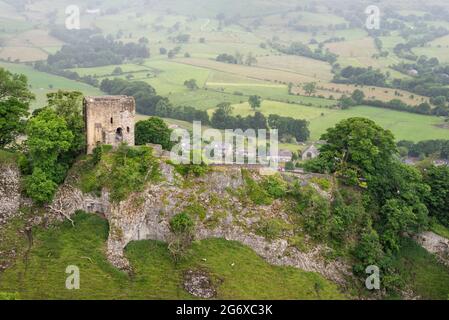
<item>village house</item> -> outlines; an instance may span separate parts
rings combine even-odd
[[[316,145],[311,145],[302,152],[302,159],[303,161],[312,159],[316,158],[320,154],[319,150],[314,146]]]

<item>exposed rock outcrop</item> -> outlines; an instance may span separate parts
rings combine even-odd
[[[429,232],[424,232],[419,235],[415,237],[416,241],[425,249],[429,252],[436,255],[439,261],[449,267],[449,240],[432,232],[428,231]]]
[[[150,239],[168,242],[172,235],[168,222],[174,215],[195,204],[205,208],[205,216],[197,218],[195,238],[199,240],[210,238],[222,238],[239,242],[250,247],[268,262],[275,265],[286,265],[320,273],[327,278],[342,284],[344,283],[344,276],[349,274],[349,267],[342,262],[333,260],[327,263],[323,257],[326,247],[317,246],[312,250],[303,252],[291,245],[284,237],[270,241],[255,233],[255,227],[259,221],[272,218],[282,219],[287,223],[291,223],[281,203],[277,200],[271,206],[254,206],[246,199],[241,199],[234,192],[244,185],[241,169],[233,167],[223,168],[215,168],[203,177],[197,178],[190,178],[186,181],[176,173],[171,165],[161,163],[161,171],[164,178],[161,182],[149,184],[143,192],[134,194],[124,201],[117,203],[110,203],[108,191],[104,189],[101,196],[86,195],[68,183],[61,187],[53,203],[50,207],[53,214],[68,218],[77,210],[103,214],[109,220],[110,232],[107,244],[107,257],[118,268],[129,270],[130,266],[124,255],[124,249],[128,243],[134,240]]]
[[[0,164],[0,225],[6,223],[10,219],[18,214],[21,202],[20,185],[20,173],[17,167],[11,164]]]

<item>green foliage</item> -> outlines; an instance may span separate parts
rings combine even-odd
[[[103,187],[110,191],[110,199],[114,202],[119,202],[123,200],[132,193],[141,191],[147,182],[158,179],[159,175],[159,168],[157,160],[153,157],[151,148],[145,146],[137,147],[131,147],[121,144],[116,151],[108,151],[109,148],[103,146],[100,162],[96,164],[92,163],[91,167],[81,172],[81,188],[85,193],[94,192],[98,193]]]
[[[191,80],[186,80],[184,83],[184,84],[188,89],[192,91],[196,90],[200,89],[199,88],[195,79],[189,79]]]
[[[15,141],[16,137],[24,131],[24,124],[22,119],[28,115],[30,103],[34,98],[28,87],[28,81],[25,75],[13,74],[2,68],[0,68],[0,148],[3,148],[7,145]]]
[[[431,230],[437,234],[448,239],[449,239],[449,229],[443,225],[440,224],[434,221],[433,221],[431,225]]]
[[[206,218],[207,212],[205,207],[196,201],[184,208],[184,212],[188,214],[192,217],[197,217],[202,221]]]
[[[278,129],[278,134],[281,138],[289,135],[294,136],[297,142],[306,141],[310,138],[310,132],[308,126],[309,126],[309,122],[305,120],[290,118],[292,117],[284,117],[274,114],[270,114],[268,118],[268,123],[271,129]]]
[[[288,226],[284,220],[276,218],[272,218],[274,219],[262,220],[258,222],[256,229],[256,234],[260,235],[264,237],[269,240],[273,240],[278,238],[281,237],[284,232],[289,229]]]
[[[187,177],[191,176],[198,177],[204,176],[209,170],[209,168],[206,164],[202,163],[203,164],[178,164],[174,165],[175,171],[182,175],[182,176]]]
[[[263,180],[261,184],[262,187],[268,194],[269,195],[275,199],[281,198],[285,196],[286,195],[288,186],[286,182],[278,175],[273,175],[265,178]]]
[[[344,196],[337,190],[334,195],[334,201],[332,204],[332,209],[331,228],[330,232],[333,240],[337,241],[339,244],[346,245],[350,243],[352,239],[356,239],[359,235],[360,231],[364,228],[364,226],[370,222],[370,216],[366,212],[360,195],[355,190],[347,191],[342,190],[342,193],[351,193],[351,199],[348,199],[347,195]]]
[[[168,248],[175,263],[179,263],[183,259],[186,257],[193,239],[193,232],[195,227],[195,223],[189,214],[185,212],[181,212],[172,217],[170,221],[170,228],[174,235],[172,239],[169,243]]]
[[[321,189],[325,191],[329,191],[331,186],[331,182],[330,180],[325,178],[314,177],[310,179],[310,182],[317,184]]]
[[[72,92],[59,90],[58,92],[47,94],[48,106],[56,111],[56,114],[64,119],[67,124],[67,128],[71,131],[74,136],[72,144],[66,157],[68,162],[73,162],[74,158],[84,152],[86,147],[85,126],[83,115],[82,105],[83,93],[75,91]]]
[[[135,128],[135,141],[136,145],[144,145],[148,143],[157,144],[161,145],[164,150],[170,150],[172,146],[172,142],[170,140],[171,131],[166,124],[161,118],[156,117],[152,117],[146,120],[137,122]]]
[[[170,223],[170,227],[173,233],[178,234],[189,234],[193,232],[195,225],[194,221],[193,220],[188,213],[184,212],[180,212],[182,213],[177,214],[171,218]]]
[[[397,199],[389,199],[381,209],[382,226],[379,228],[382,230],[381,235],[381,241],[386,249],[386,250],[394,252],[399,251],[401,238],[404,233],[415,233],[421,230],[427,226],[427,209],[423,204],[418,203],[413,206],[407,206],[407,204]]]
[[[437,218],[441,223],[449,228],[449,167],[443,166],[438,167],[432,166],[426,169],[424,173],[424,182],[430,186],[430,191],[425,198],[426,205],[429,210],[429,214]]]
[[[423,299],[446,300],[449,294],[449,268],[439,262],[435,256],[424,249],[411,239],[404,239],[401,249],[394,257],[390,264],[394,268],[396,275],[400,278],[402,282],[407,284],[407,288],[411,289],[414,293],[418,295]]]
[[[334,77],[334,81],[344,83],[348,83],[364,85],[369,85],[382,87],[386,87],[386,80],[387,76],[383,74],[380,70],[375,70],[371,67],[366,68],[349,66],[341,70],[341,72]]]
[[[298,215],[305,231],[313,238],[316,240],[327,240],[329,233],[331,227],[330,222],[331,213],[329,203],[326,199],[322,197],[311,187],[307,187],[301,188],[297,187],[294,195],[297,201],[297,205],[294,209]]]
[[[0,301],[3,300],[20,300],[20,294],[16,292],[17,293],[1,292],[0,293]]]
[[[290,171],[295,169],[295,165],[294,162],[290,161],[289,161],[285,163],[285,170]]]
[[[357,89],[352,93],[351,98],[358,104],[362,104],[365,97],[365,96],[364,92],[358,89]]]
[[[246,197],[248,197],[254,204],[259,205],[269,205],[272,203],[273,199],[265,188],[260,184],[253,179],[248,171],[242,169],[242,173],[245,183],[244,189],[243,191]]]
[[[261,106],[262,101],[260,96],[255,95],[251,95],[253,96],[250,96],[248,101],[252,109],[255,110],[258,108],[262,107]]]
[[[315,82],[308,82],[310,83],[306,83],[303,85],[303,89],[308,96],[310,96],[316,92],[316,86],[317,86]]]
[[[363,232],[357,245],[354,250],[354,254],[357,259],[360,262],[354,265],[354,271],[358,274],[364,274],[366,267],[370,265],[376,265],[380,268],[381,267],[380,263],[384,258],[384,253],[380,241],[379,236],[375,230],[369,227],[367,230]]]
[[[340,122],[333,128],[329,128],[322,138],[328,142],[320,148],[321,152],[319,158],[324,161],[326,167],[330,172],[338,171],[343,177],[347,173],[348,169],[354,170],[359,178],[366,178],[370,175],[375,174],[390,164],[393,155],[396,151],[396,147],[394,142],[394,138],[391,132],[382,128],[369,119],[361,118],[350,118]]]
[[[103,172],[102,179],[105,185],[111,192],[111,200],[117,202],[123,200],[132,192],[141,191],[147,181],[157,178],[158,174],[158,165],[152,154],[151,149],[146,147],[132,148],[122,144],[112,156],[112,166],[109,173]]]
[[[33,171],[32,175],[25,177],[25,184],[26,194],[38,204],[42,204],[46,203],[51,202],[56,191],[58,186],[40,167],[36,167]]]
[[[69,151],[72,145],[73,139],[73,133],[68,129],[66,121],[49,108],[44,108],[34,117],[29,120],[26,131],[28,138],[26,144],[28,148],[30,165],[32,173],[31,177],[26,178],[25,188],[28,195],[38,203],[51,201],[57,185],[63,181],[69,164],[61,160],[65,152]]]
[[[18,160],[19,155],[15,153],[10,152],[3,150],[0,149],[0,164],[16,164]]]

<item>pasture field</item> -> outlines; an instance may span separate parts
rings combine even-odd
[[[321,106],[325,107],[335,105],[337,101],[323,98],[301,95],[292,95],[288,94],[288,89],[286,85],[264,84],[241,84],[223,83],[219,84],[215,83],[208,83],[208,88],[233,95],[238,99],[247,101],[250,95],[258,95],[264,99],[297,104],[311,104],[315,106]]]
[[[5,47],[0,49],[0,59],[3,60],[23,62],[29,62],[43,60],[47,58],[48,54],[40,48],[28,47]]]
[[[49,52],[44,48],[55,48],[59,49],[62,45],[62,42],[49,35],[48,30],[38,29],[32,29],[30,30],[24,26],[24,30],[16,30],[16,32],[4,35],[2,40],[3,44],[0,48],[0,59],[11,61],[15,61],[26,62],[43,60],[47,59]],[[7,31],[11,26],[8,21],[8,26],[5,30]],[[1,28],[2,21],[0,18],[0,30]]]
[[[371,86],[364,86],[328,83],[317,83],[317,91],[314,95],[321,95],[327,98],[334,97],[332,98],[337,99],[344,95],[350,96],[356,88],[363,91],[367,100],[374,100],[389,101],[393,99],[399,99],[408,104],[413,105],[417,105],[423,102],[429,101],[429,98],[408,92],[408,91]],[[293,94],[306,95],[302,87],[295,86],[292,90]]]
[[[447,35],[442,37],[441,37],[434,40],[429,43],[432,47],[437,46],[435,47],[440,47],[438,46],[449,48],[449,35]]]
[[[425,55],[429,57],[434,57],[438,59],[441,63],[449,63],[449,59],[448,48],[445,46],[440,47],[436,46],[425,46],[427,47],[423,47],[415,48],[414,47],[413,52],[418,55]]]
[[[159,71],[142,65],[135,64],[129,63],[127,64],[115,65],[111,65],[99,67],[87,68],[74,68],[69,70],[76,72],[81,76],[85,76],[88,75],[97,76],[100,78],[104,77],[113,76],[113,71],[117,68],[121,68],[124,74],[129,73],[151,72],[155,72]]]
[[[331,72],[331,67],[328,63],[321,61],[304,57],[299,56],[279,55],[274,55],[270,56],[257,57],[257,66],[264,68],[282,70],[290,72],[294,72],[299,74],[317,79],[329,81],[333,78],[333,74]]]
[[[160,95],[167,95],[171,93],[183,92],[187,92],[188,90],[184,85],[185,80],[195,79],[199,88],[204,87],[205,84],[209,75],[209,70],[204,68],[180,64],[170,60],[149,60],[144,65],[160,72],[157,77],[146,80],[146,82],[153,86]]]
[[[286,84],[290,82],[295,83],[310,82],[318,80],[310,76],[306,76],[296,73],[286,71],[241,65],[223,63],[212,60],[189,58],[180,58],[175,60],[180,63],[229,73],[247,77],[253,79],[265,81],[280,82]]]
[[[0,62],[0,67],[4,68],[13,73],[25,74],[28,78],[28,82],[31,87],[31,91],[36,95],[36,99],[31,106],[32,109],[39,108],[45,106],[47,100],[45,94],[59,90],[75,90],[83,92],[86,95],[102,95],[103,93],[98,89],[83,83],[71,80],[61,77],[40,72],[31,67],[25,65]]]
[[[310,122],[311,140],[318,140],[323,133],[329,128],[333,126],[341,120],[352,117],[364,117],[372,120],[384,128],[392,131],[395,136],[396,140],[407,140],[416,141],[432,139],[448,139],[449,135],[449,130],[437,126],[445,123],[443,118],[408,113],[385,109],[366,106],[358,106],[343,110],[331,109],[288,104],[270,101],[263,101],[260,111],[266,115],[275,114],[301,119],[305,119]],[[233,113],[244,116],[249,115],[254,113],[248,103],[234,105]],[[212,113],[213,109],[208,112]]]

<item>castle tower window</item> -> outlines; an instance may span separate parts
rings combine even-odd
[[[110,118],[110,123],[113,124],[113,117]]]
[[[127,127],[127,133],[130,133],[130,129],[131,128]]]

